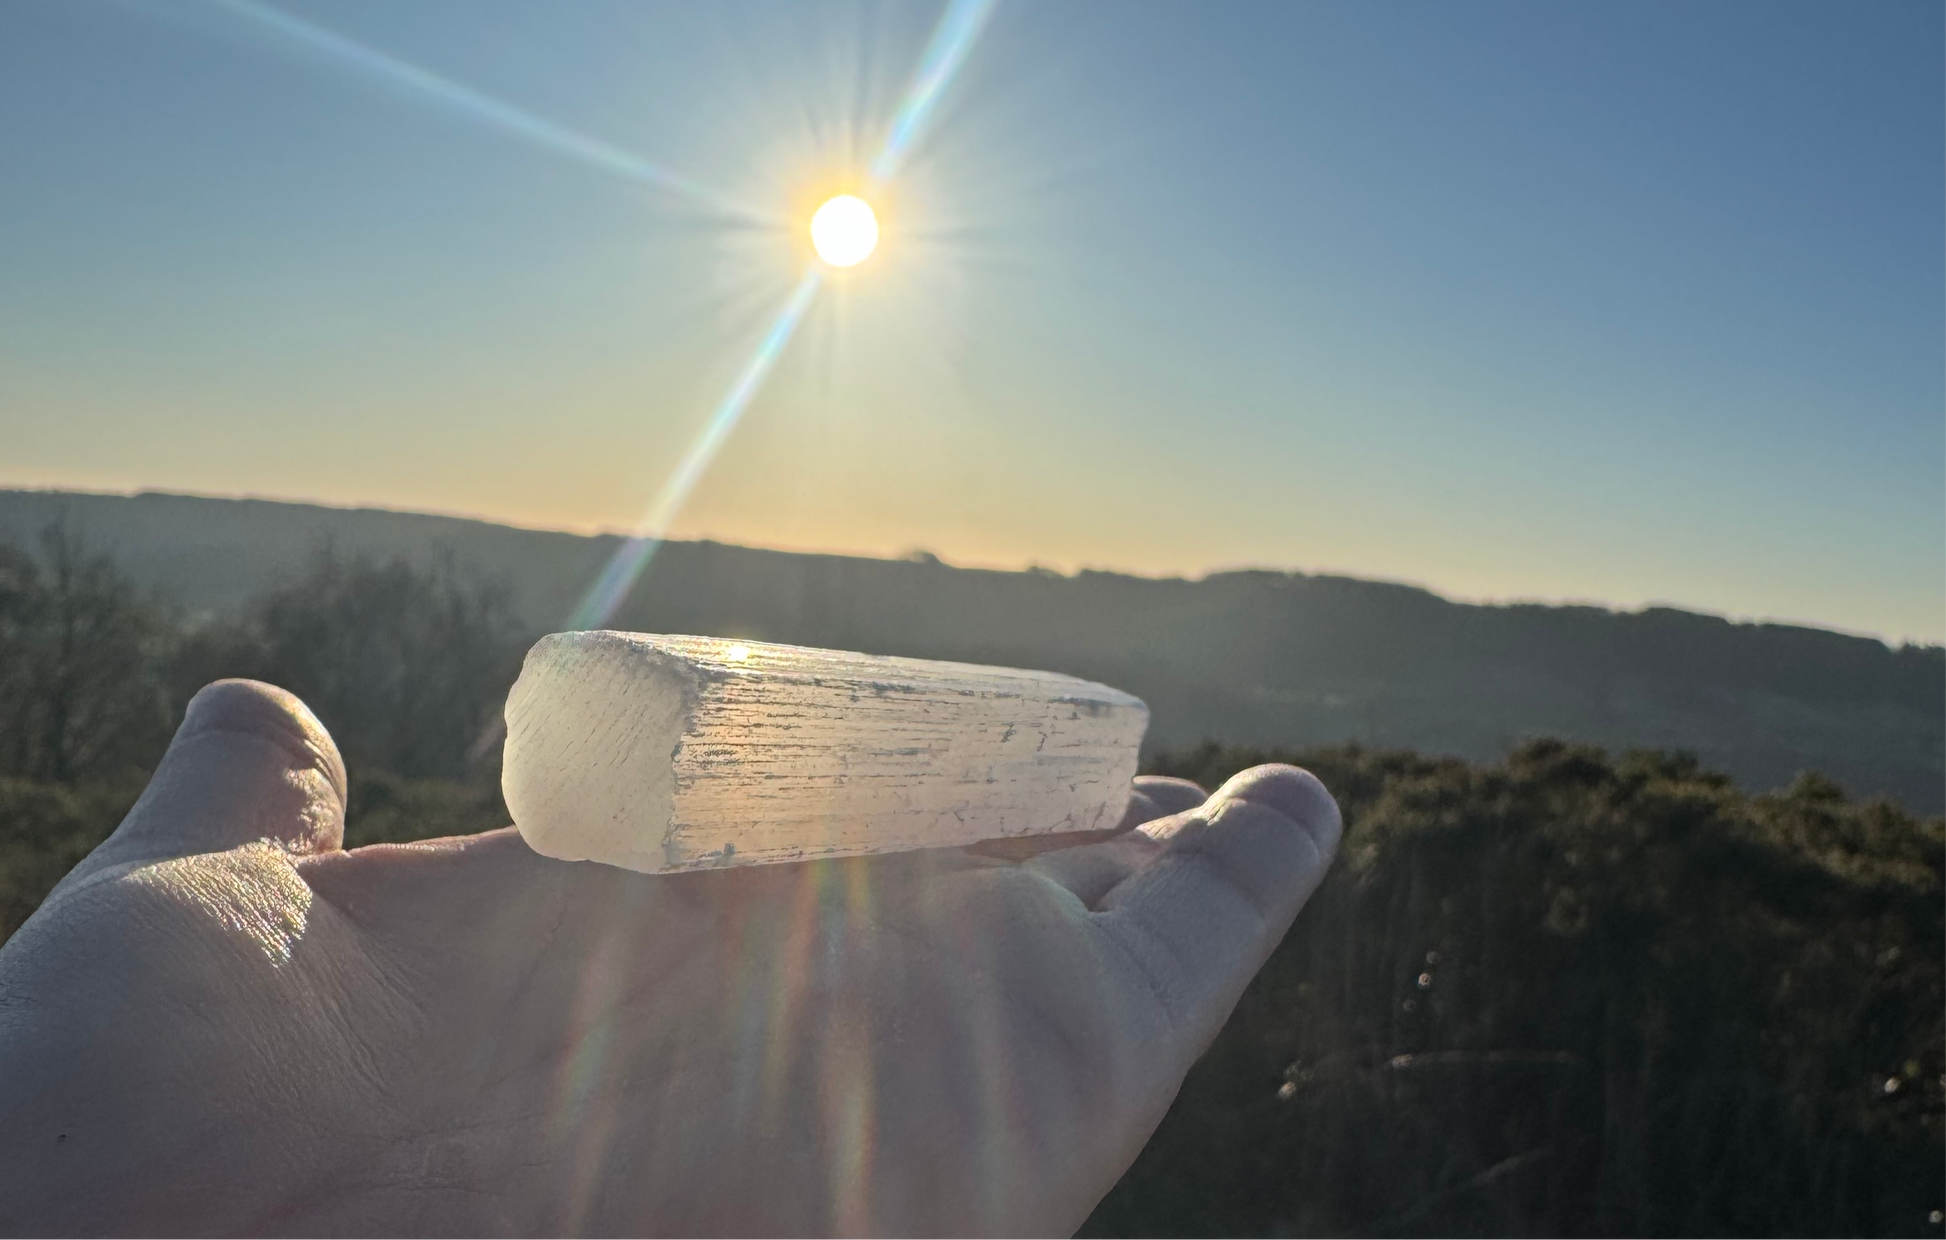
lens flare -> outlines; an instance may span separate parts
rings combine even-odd
[[[815,213],[810,223],[810,232],[814,249],[823,261],[833,267],[844,268],[855,266],[871,255],[879,241],[879,226],[875,213],[869,204],[857,196],[847,194],[830,198]]]
[[[624,539],[565,626],[573,630],[601,628],[625,598],[661,544],[667,530],[805,316],[822,279],[816,269],[807,271],[752,357],[665,484],[637,532]]]
[[[740,203],[671,168],[653,163],[621,148],[533,114],[404,60],[256,0],[211,0],[217,6],[384,83],[407,90],[465,116],[561,154],[714,209],[724,217],[757,224],[769,224],[773,217]]]
[[[946,90],[958,74],[993,9],[995,0],[951,0],[936,28],[871,171],[874,182],[891,181],[913,148]]]
[[[821,281],[822,271],[813,263],[737,383],[683,459],[636,532],[622,541],[567,623],[570,629],[602,628],[629,595],[663,541],[673,519],[803,317]],[[994,0],[948,0],[870,173],[872,186],[885,185],[902,166],[955,77],[959,73],[994,7]],[[871,244],[852,262],[862,261],[877,244],[877,221],[868,204],[852,195],[842,195],[827,202],[819,213],[848,198],[856,202],[871,221]],[[482,754],[499,737],[496,720],[474,751]],[[823,255],[813,219],[813,246],[830,267],[845,266]]]
[[[563,627],[576,631],[605,626],[634,588],[662,544],[676,516],[807,313],[826,273],[812,263],[753,355],[634,531],[622,539]],[[947,89],[958,75],[994,7],[995,0],[948,0],[869,173],[869,187],[884,187],[902,167]],[[848,194],[829,199],[812,218],[812,247],[828,268],[850,267],[871,256],[880,236],[876,214],[864,199]],[[611,151],[574,136],[564,143],[555,128],[488,109],[491,118],[516,131],[612,166]],[[488,723],[469,754],[481,758],[504,736],[504,722],[497,718]],[[218,0],[267,21],[278,16],[254,0]],[[617,168],[690,192],[661,169]],[[412,71],[413,85],[434,87],[433,93],[452,97],[456,88],[443,81],[418,81],[423,71]],[[317,42],[314,28],[292,29],[292,19],[274,23]],[[401,68],[388,60],[378,67],[397,77]],[[456,101],[476,105],[472,91]],[[376,55],[358,46],[360,60]]]

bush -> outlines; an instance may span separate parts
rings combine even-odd
[[[78,533],[59,521],[43,532],[37,556],[0,541],[0,941],[11,934],[69,869],[111,832],[134,802],[191,694],[208,681],[230,675],[261,678],[298,692],[331,730],[351,774],[346,846],[474,832],[507,825],[496,762],[474,760],[468,752],[495,717],[518,666],[521,643],[498,586],[447,561],[427,567],[319,552],[301,576],[267,595],[239,616],[189,626],[138,594],[107,557],[89,548]]]
[[[1282,756],[1312,768],[1339,796],[1348,824],[1339,863],[1254,983],[1134,1168],[1095,1212],[1083,1234],[1937,1234],[1928,1214],[1941,1205],[1943,988],[1941,880],[1946,824],[1919,821],[1882,803],[1848,804],[1829,782],[1807,777],[1781,796],[1749,798],[1681,756],[1634,754],[1614,763],[1595,751],[1543,741],[1490,768],[1352,748]],[[1234,771],[1278,755],[1205,748],[1153,764],[1212,786]]]
[[[466,781],[406,779],[383,771],[351,774],[345,841],[347,849],[375,843],[396,843],[468,834],[509,826],[510,820],[496,778],[477,777]]]
[[[461,778],[476,767],[469,754],[495,721],[525,649],[500,587],[449,562],[420,567],[406,560],[340,556],[327,549],[316,554],[304,575],[260,599],[239,621],[209,625],[186,642],[177,681],[184,690],[222,676],[244,676],[276,683],[301,697],[331,732],[349,766],[417,778]]]
[[[120,776],[73,787],[0,776],[0,942],[4,942],[36,908],[49,890],[114,829],[138,796],[147,778],[141,771],[129,771]]]
[[[162,674],[175,633],[159,605],[138,595],[108,557],[90,548],[77,531],[58,521],[42,532],[38,557],[0,541],[0,774],[60,782],[92,777],[151,760],[167,738],[173,712]]]

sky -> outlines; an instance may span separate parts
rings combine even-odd
[[[1164,3],[998,0],[896,176],[875,191],[885,239],[866,265],[829,277],[664,534],[890,556],[925,548],[954,563],[1188,574],[1252,565],[1412,581],[1457,598],[1662,603],[1929,642],[1946,640],[1946,10],[1936,4]],[[863,184],[942,11],[936,3],[586,3],[14,0],[0,7],[0,486],[243,494],[454,513],[571,530],[638,530],[807,270],[805,223],[823,195]]]

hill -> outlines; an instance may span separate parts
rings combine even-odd
[[[1154,709],[1153,744],[1177,748],[1206,738],[1237,745],[1317,746],[1348,742],[1487,762],[1540,735],[1612,749],[1686,750],[1754,791],[1781,787],[1804,769],[1823,771],[1855,796],[1886,795],[1925,815],[1946,809],[1946,652],[1790,625],[1737,623],[1679,610],[1460,604],[1412,587],[1331,576],[1257,571],[1217,573],[1198,580],[960,569],[923,555],[900,561],[786,553],[699,542],[666,545],[616,616],[616,627],[729,635],[889,653],[1049,668],[1105,680],[1145,697]],[[503,579],[519,619],[536,633],[558,626],[619,541],[431,515],[155,494],[126,496],[0,491],[0,534],[25,541],[59,513],[112,553],[133,579],[188,613],[225,613],[298,570],[317,545],[426,563],[447,556]]]

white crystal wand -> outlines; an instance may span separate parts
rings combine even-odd
[[[554,634],[535,644],[507,701],[503,789],[514,822],[530,846],[544,855],[654,872],[960,845],[996,838],[1114,828],[1126,810],[1148,713],[1141,700],[1113,688],[1053,673],[888,657],[723,639],[598,631]]]

